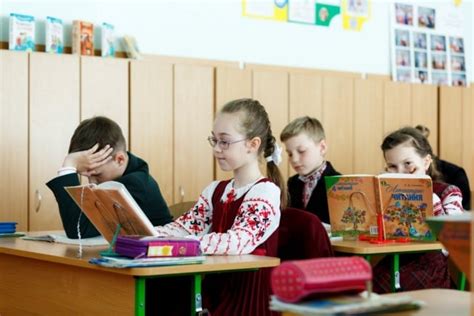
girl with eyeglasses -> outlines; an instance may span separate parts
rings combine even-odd
[[[275,233],[279,225],[281,208],[286,204],[286,192],[283,179],[277,165],[281,160],[281,150],[275,141],[267,112],[257,100],[247,99],[239,99],[227,103],[218,114],[215,120],[212,133],[208,140],[213,149],[213,153],[222,171],[233,171],[233,178],[226,181],[214,181],[203,191],[194,207],[172,223],[156,228],[162,236],[187,236],[200,240],[202,252],[208,255],[232,255],[251,254],[273,256],[277,256],[277,237]],[[259,271],[245,272],[214,276],[209,274],[203,281],[203,307],[207,308],[213,316],[218,315],[271,315],[268,305],[270,292],[270,269],[260,269]],[[265,159],[267,177],[263,176],[259,167],[260,157]]]

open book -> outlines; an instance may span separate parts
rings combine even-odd
[[[424,240],[433,240],[433,235],[425,222],[425,217],[433,215],[432,188],[432,182],[430,177],[426,175],[417,175],[389,173],[378,175],[342,175],[325,177],[329,211],[332,231],[332,236],[342,235],[352,233],[363,234],[384,239],[388,237],[397,237]]]
[[[64,187],[75,202],[106,240],[111,243],[118,226],[120,225],[119,235],[134,235],[157,236],[158,234],[150,221],[122,183],[113,181],[109,181],[97,185],[91,184],[78,186]]]
[[[94,246],[101,246],[108,245],[108,242],[101,236],[91,237],[93,238],[73,239],[67,238],[66,233],[50,233],[52,234],[40,235],[29,235],[21,238],[25,240],[42,241],[59,243],[71,245]]]

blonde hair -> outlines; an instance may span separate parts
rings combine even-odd
[[[325,134],[324,129],[320,121],[314,118],[307,116],[303,116],[305,117],[300,117],[295,119],[288,124],[283,130],[280,135],[280,140],[283,142],[287,140],[292,137],[296,136],[302,133],[305,133],[316,142],[318,142],[325,139]]]

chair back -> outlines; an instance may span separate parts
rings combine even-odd
[[[186,212],[192,208],[196,203],[196,201],[184,201],[186,202],[182,202],[169,206],[169,208],[170,212],[173,217],[173,219],[175,219],[179,217]]]
[[[278,255],[282,261],[328,257],[334,256],[330,241],[326,230],[317,216],[307,211],[294,208],[287,208],[282,210],[279,230]]]

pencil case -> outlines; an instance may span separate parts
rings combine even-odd
[[[118,236],[115,245],[115,252],[120,255],[133,258],[160,257],[172,257],[193,256],[197,256],[201,255],[200,242],[192,239],[175,237],[159,237],[149,236],[127,235],[122,236]]]
[[[331,257],[329,258],[322,258],[303,260],[286,261],[272,271],[271,282],[272,288],[275,296],[279,299],[286,302],[297,302],[305,298],[327,295],[333,293],[343,293],[350,292],[357,293],[365,290],[367,284],[371,284],[372,276],[372,270],[370,264],[364,259],[360,257]]]
[[[15,233],[16,231],[16,222],[0,222],[0,233]]]

